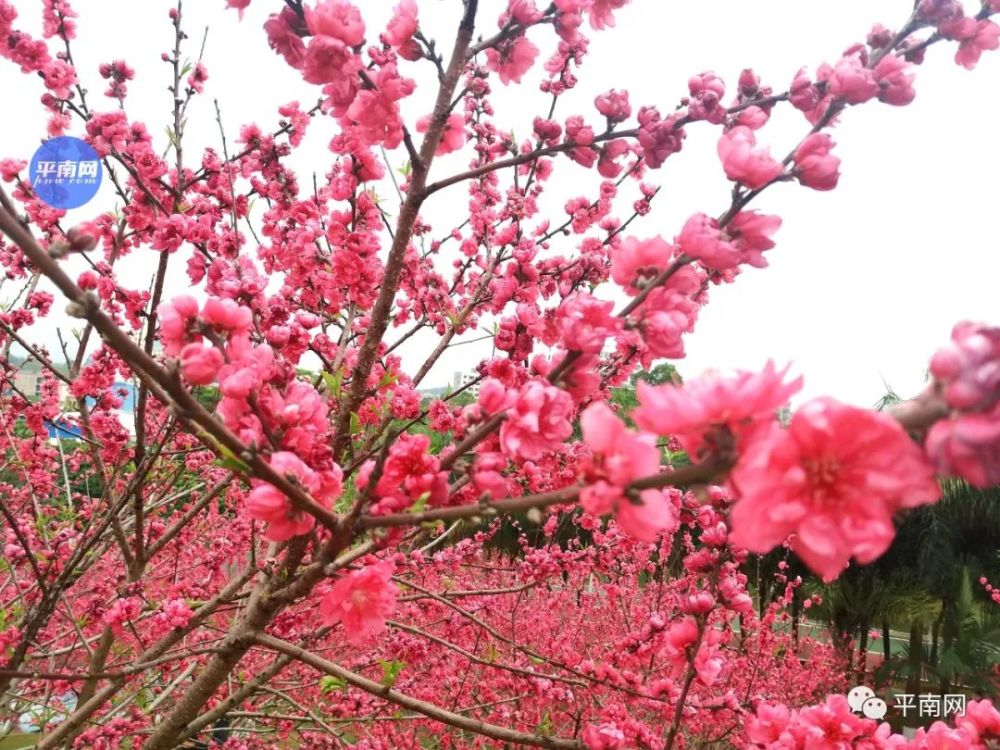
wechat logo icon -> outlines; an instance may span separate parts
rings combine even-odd
[[[877,696],[871,689],[865,686],[856,686],[849,691],[847,695],[848,704],[853,712],[860,713],[868,719],[877,720],[883,719],[888,711],[888,707],[885,701]]]

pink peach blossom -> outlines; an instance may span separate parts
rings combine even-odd
[[[491,48],[486,51],[487,65],[488,69],[498,74],[501,81],[505,86],[511,83],[520,83],[522,77],[532,66],[539,52],[538,48],[523,35],[513,40],[502,43],[499,49]]]
[[[676,436],[692,458],[700,458],[706,446],[706,441],[714,431],[723,428],[729,431],[739,446],[773,423],[777,412],[802,386],[801,376],[785,383],[788,367],[779,372],[770,360],[759,374],[741,370],[730,375],[715,374],[688,381],[680,386],[669,384],[653,386],[641,380],[637,385],[638,406],[632,413],[637,425],[656,434]]]
[[[383,35],[384,42],[397,48],[406,46],[412,39],[417,30],[418,22],[417,23],[418,8],[415,0],[402,0],[395,6],[393,15]]]
[[[333,37],[341,41],[350,48],[361,44],[364,40],[365,25],[359,9],[345,0],[321,0],[312,7],[305,7],[305,21],[309,32],[315,36],[324,36]]]
[[[828,581],[838,576],[852,557],[866,565],[883,554],[894,537],[893,512],[934,502],[941,496],[932,468],[914,442],[892,417],[823,398],[806,403],[792,418],[786,430],[772,424],[771,428],[755,435],[740,452],[740,457],[729,478],[740,499],[732,510],[733,541],[751,551],[765,553],[794,533],[792,548],[807,565]]]
[[[626,737],[615,724],[602,724],[600,725],[588,725],[584,730],[581,736],[582,741],[586,750],[619,750],[625,747]]]
[[[330,591],[321,601],[319,607],[323,622],[327,625],[342,623],[347,641],[356,645],[362,645],[385,629],[385,622],[395,609],[398,587],[390,580],[395,570],[392,561],[381,561],[344,575],[337,580]]]
[[[771,236],[781,227],[782,221],[780,217],[762,214],[755,210],[745,210],[738,213],[727,226],[726,232],[732,245],[739,251],[740,262],[758,268],[762,268],[768,265],[763,253],[776,245]]]
[[[835,141],[826,133],[813,133],[805,138],[795,151],[794,158],[796,176],[801,184],[814,189],[823,191],[835,188],[839,179],[840,159],[830,153]]]
[[[768,149],[757,146],[754,132],[746,126],[738,126],[733,128],[720,138],[718,145],[718,153],[727,176],[732,180],[740,182],[752,189],[759,189],[779,176],[783,170],[782,164],[772,157]]]
[[[738,247],[729,241],[728,237],[720,228],[717,220],[699,212],[690,217],[683,227],[676,241],[679,250],[684,254],[701,262],[704,267],[719,270],[735,268],[739,265],[741,257]]]
[[[199,343],[186,344],[180,353],[181,366],[184,377],[191,383],[195,385],[207,385],[213,383],[224,362],[222,352],[213,346],[206,346]]]
[[[955,56],[955,61],[967,69],[972,70],[977,65],[983,51],[999,49],[1000,45],[1000,26],[988,19],[978,19],[970,17],[963,17],[943,23],[939,26],[939,30],[944,37],[959,41],[959,48]]]
[[[539,380],[531,380],[521,388],[507,414],[507,418],[501,426],[500,439],[501,445],[507,454],[528,460],[537,460],[546,451],[556,450],[572,431],[569,418],[573,410],[572,400],[565,392]]]
[[[243,18],[245,9],[250,5],[251,0],[227,0],[227,8],[237,9],[239,12],[239,17],[241,21]]]
[[[943,388],[943,392],[950,408],[962,410],[990,410],[1000,399],[1000,328],[966,321],[957,324],[952,331],[952,342],[938,351],[931,360],[930,371]]]
[[[963,414],[936,422],[929,431],[925,441],[925,447],[938,472],[944,475],[961,477],[974,486],[985,488],[1000,484],[1000,402],[991,411]]]
[[[361,68],[361,62],[342,40],[326,35],[318,35],[309,40],[302,62],[303,77],[307,82],[315,84],[335,84],[340,88],[352,88],[356,74]]]
[[[669,265],[676,255],[676,249],[659,235],[644,241],[634,237],[627,237],[618,249],[613,251],[611,257],[611,278],[631,294],[636,294],[641,290]]]
[[[289,499],[276,487],[260,479],[251,479],[252,488],[245,501],[248,513],[252,518],[268,523],[264,538],[274,541],[283,541],[308,532],[315,524],[315,516],[295,507]],[[335,464],[332,470],[322,473],[314,471],[292,452],[280,451],[270,455],[269,464],[277,473],[291,477],[317,501],[327,503],[339,495],[341,487],[341,470]]]
[[[271,15],[264,26],[270,48],[282,56],[289,66],[298,69],[302,68],[306,55],[306,45],[302,38],[297,31],[299,20],[294,11],[289,7],[284,7],[280,13]],[[325,77],[326,73],[314,76],[316,77]]]
[[[892,105],[899,106],[908,104],[915,98],[913,65],[907,62],[899,55],[889,54],[882,58],[873,68],[873,72],[880,87],[879,100]]]
[[[465,144],[465,119],[461,114],[453,113],[447,117],[435,154],[442,155],[459,150]],[[430,116],[423,116],[416,121],[416,130],[420,133],[426,133],[429,126]]]
[[[569,350],[582,352],[586,354],[596,354],[601,351],[606,340],[621,330],[623,320],[613,315],[614,302],[599,300],[585,292],[578,292],[564,300],[557,311],[555,324],[563,344]]]
[[[865,67],[858,55],[850,55],[842,58],[835,67],[830,70],[826,80],[828,91],[834,98],[842,99],[850,104],[860,104],[879,95],[880,87],[873,71]]]
[[[185,343],[193,341],[201,341],[201,336],[193,333],[193,325],[198,315],[198,303],[194,298],[187,295],[183,295],[174,298],[171,302],[162,303],[157,310],[160,322],[160,337],[166,354],[170,356],[179,354]]]

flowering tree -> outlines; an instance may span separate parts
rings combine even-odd
[[[100,66],[107,102],[88,100],[89,71],[74,66],[75,14],[67,0],[44,0],[42,38],[23,28],[10,1],[0,0],[0,55],[44,86],[50,136],[80,126],[114,186],[118,205],[73,228],[35,193],[22,160],[0,161],[0,259],[19,293],[0,315],[4,371],[1,500],[5,544],[0,593],[0,714],[41,707],[38,746],[172,748],[196,738],[237,747],[537,747],[982,748],[1000,740],[1000,714],[988,701],[974,702],[954,726],[939,722],[910,741],[851,711],[842,693],[846,667],[828,645],[792,638],[785,609],[799,581],[778,570],[779,600],[757,612],[742,567],[748,556],[784,546],[826,580],[878,558],[893,541],[895,515],[939,499],[938,476],[958,476],[980,487],[1000,483],[1000,329],[964,322],[931,361],[932,382],[920,397],[882,414],[819,398],[777,421],[802,381],[777,368],[637,388],[639,405],[627,415],[608,406],[608,390],[659,359],[678,359],[713,286],[738,282],[746,266],[765,268],[781,219],[750,207],[759,195],[781,181],[820,191],[837,187],[840,164],[830,130],[856,106],[907,105],[926,52],[946,45],[967,69],[1000,43],[998,0],[970,9],[953,0],[921,0],[894,30],[878,26],[840,57],[776,90],[744,70],[732,95],[713,73],[694,74],[681,101],[640,106],[621,88],[596,95],[594,109],[555,119],[556,102],[574,87],[591,31],[605,30],[628,0],[511,0],[495,23],[466,0],[453,41],[425,36],[415,0],[401,0],[385,29],[372,29],[348,0],[278,1],[260,39],[316,89],[317,106],[283,105],[273,130],[244,125],[236,143],[192,157],[184,148],[188,105],[201,94],[209,73],[187,50],[182,3],[170,11],[173,116],[164,145],[128,113],[129,64],[118,59]],[[646,239],[632,234],[654,207],[656,173],[683,145],[687,129],[718,127],[717,158],[733,187],[728,202]],[[491,322],[496,355],[478,365],[478,397],[461,408],[455,393],[423,403],[417,388],[448,347]],[[520,140],[498,129],[490,100],[493,87],[516,85],[538,64],[552,105]],[[286,164],[309,127],[329,133],[331,157],[322,178],[307,188]],[[74,346],[60,340],[65,367],[32,329],[60,295],[83,327]],[[539,524],[542,536],[513,561],[489,552],[499,521],[511,515]],[[802,113],[802,137],[782,158],[771,155],[766,125],[778,106]],[[431,66],[438,84],[431,114],[406,123],[399,104],[413,94],[415,67]],[[60,408],[60,380],[75,403],[80,441],[68,447],[46,439]],[[16,387],[11,352],[25,352],[47,372],[37,401]],[[394,215],[373,189],[388,180],[387,152],[407,160]],[[115,268],[130,253],[156,261],[149,289],[132,287]],[[431,227],[420,213],[446,192],[466,206],[450,226]],[[421,330],[439,337],[423,362],[402,362],[397,348]],[[138,382],[133,439],[118,415],[120,379]],[[597,170],[594,193],[561,192],[554,170],[567,175]],[[184,259],[189,288],[167,289],[168,269]],[[438,156],[464,153],[464,171],[433,171]],[[549,216],[550,196],[566,208]],[[242,14],[251,0],[228,0]]]

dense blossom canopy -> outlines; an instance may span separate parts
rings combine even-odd
[[[875,412],[820,398],[783,413],[803,383],[787,366],[638,385],[634,409],[613,399],[634,375],[685,355],[685,342],[717,288],[768,267],[783,219],[750,205],[778,182],[829,192],[845,170],[830,131],[857,106],[907,106],[917,94],[917,68],[942,46],[966,69],[1000,45],[1000,1],[919,0],[893,30],[880,26],[837,58],[769,85],[748,68],[733,86],[711,72],[694,72],[676,101],[637,102],[624,86],[591,94],[585,109],[556,117],[558,101],[579,87],[591,35],[611,28],[629,0],[508,0],[497,18],[465,0],[453,39],[431,39],[421,21],[441,5],[401,0],[381,28],[350,0],[227,0],[233,24],[270,2],[259,47],[293,72],[316,106],[288,102],[228,135],[199,155],[183,147],[189,110],[211,90],[211,71],[188,42],[181,0],[168,11],[171,119],[165,140],[130,109],[131,63],[109,58],[94,71],[76,63],[77,17],[70,0],[42,0],[41,35],[10,0],[0,0],[0,74],[41,93],[50,135],[80,134],[98,154],[113,191],[113,205],[88,206],[74,224],[36,194],[22,154],[0,160],[0,264],[17,294],[0,308],[1,384],[0,724],[32,708],[42,731],[37,746],[177,748],[194,737],[235,748],[310,747],[418,748],[513,747],[674,750],[717,746],[795,750],[989,748],[1000,742],[1000,713],[986,699],[907,738],[852,711],[843,695],[854,649],[798,633],[800,608],[819,604],[789,560],[829,581],[886,553],[905,514],[939,501],[943,477],[986,488],[1000,483],[1000,328],[962,321],[931,361],[927,390],[891,411]],[[728,194],[672,226],[652,221],[658,176],[695,128],[715,133],[705,165],[730,181]],[[429,397],[418,389],[445,351],[486,330],[494,349],[463,387]],[[538,79],[547,109],[511,133],[493,110],[493,90]],[[330,159],[309,178],[288,165],[308,131],[322,131]],[[38,332],[58,298],[83,328],[57,345]],[[802,124],[796,142],[781,144],[767,126],[779,106]],[[403,361],[398,346],[428,332],[437,337],[420,362]],[[411,122],[403,114],[429,73],[434,103]],[[42,370],[37,393],[25,393],[17,375],[26,358]],[[120,269],[124,257],[141,257],[152,278],[134,281]],[[134,412],[122,413],[122,383],[134,383]],[[431,225],[430,207],[444,201],[446,225]],[[769,552],[781,563],[762,573]]]

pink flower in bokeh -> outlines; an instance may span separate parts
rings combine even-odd
[[[675,257],[676,253],[675,247],[659,236],[646,240],[641,240],[633,237],[626,238],[618,249],[613,251],[611,257],[611,278],[629,293],[635,295],[664,270]]]
[[[581,737],[586,750],[619,750],[625,747],[625,736],[615,724],[602,724],[600,725],[588,725],[584,730]]]
[[[366,146],[381,144],[388,149],[396,148],[403,140],[403,125],[400,115],[398,101],[414,92],[415,84],[411,79],[401,77],[395,64],[387,64],[382,67],[375,78],[376,89],[365,89],[356,96],[346,112],[346,117],[354,122],[353,134]]]
[[[633,418],[640,427],[660,435],[676,436],[692,459],[701,459],[706,437],[720,428],[726,428],[736,441],[738,447],[775,422],[777,412],[802,386],[801,376],[785,383],[788,368],[778,371],[770,360],[760,373],[741,371],[728,375],[720,374],[704,376],[687,382],[680,386],[669,384],[653,386],[641,380],[637,385],[638,406],[633,413]]]
[[[593,467],[602,477],[618,487],[625,487],[633,480],[654,475],[659,471],[660,454],[656,444],[656,435],[631,431],[619,417],[602,401],[591,405],[581,413],[580,422],[584,441],[594,454]]]
[[[306,54],[306,46],[300,35],[296,33],[299,22],[297,15],[290,7],[284,7],[280,13],[271,15],[264,25],[269,45],[276,53],[280,54],[291,67],[298,69],[302,67]]]
[[[626,489],[633,480],[654,475],[659,472],[660,456],[654,435],[629,430],[621,419],[602,401],[588,407],[581,415],[580,421],[584,440],[594,455],[586,473],[592,484],[580,492],[581,505],[587,512],[602,515],[614,512],[618,523],[628,534],[641,541],[653,542],[659,533],[676,527],[677,512],[667,493],[655,490],[643,490],[636,498],[627,496]]]
[[[976,67],[983,51],[994,50],[1000,47],[1000,26],[988,19],[978,19],[970,17],[963,17],[942,23],[939,27],[939,32],[946,38],[952,39],[960,42],[955,58],[956,63],[970,70]]]
[[[417,15],[418,9],[415,0],[402,0],[395,7],[393,16],[382,36],[383,41],[391,46],[396,47],[401,57],[410,60],[416,60],[420,58],[421,52],[420,46],[413,39],[418,27]]]
[[[615,21],[613,15],[613,11],[623,7],[631,0],[593,0],[588,9],[588,14],[590,26],[595,30],[602,30],[606,28],[615,26]]]
[[[180,353],[181,366],[184,377],[191,383],[195,385],[207,385],[213,382],[224,363],[224,359],[221,351],[213,346],[208,346],[198,343],[192,343],[184,346]]]
[[[240,305],[232,299],[222,299],[213,297],[206,301],[201,314],[202,319],[210,326],[221,332],[236,336],[247,333],[250,329],[253,317],[250,309]]]
[[[989,412],[970,413],[938,421],[932,426],[925,440],[926,451],[935,464],[938,472],[944,475],[960,477],[977,487],[986,488],[1000,484],[1000,403]]]
[[[935,502],[941,494],[931,465],[900,425],[890,416],[821,398],[807,403],[792,418],[786,430],[773,424],[770,430],[756,434],[741,451],[730,479],[739,499],[732,512],[733,541],[752,552],[765,553],[795,533],[791,548],[811,568],[828,581],[837,577],[852,557],[864,565],[883,555],[894,537],[893,514],[898,510]]]
[[[912,84],[914,77],[913,66],[898,55],[889,54],[882,58],[873,69],[874,75],[880,86],[879,100],[897,106],[909,104],[915,97],[915,91]]]
[[[165,352],[169,357],[179,354],[185,343],[201,341],[201,336],[193,333],[193,325],[196,320],[198,312],[198,303],[194,298],[187,295],[175,297],[171,302],[162,303],[157,310],[160,322],[160,336]]]
[[[719,139],[717,150],[727,176],[732,180],[740,182],[752,189],[759,189],[779,176],[783,170],[782,164],[772,157],[768,149],[757,146],[754,131],[745,126],[738,126],[733,128]]]
[[[365,25],[359,9],[345,0],[320,0],[314,7],[305,7],[305,22],[310,33],[315,36],[327,36],[337,38],[350,48],[361,44],[364,40]]]
[[[240,21],[243,19],[245,9],[250,5],[251,0],[227,0],[227,8],[238,9]]]
[[[569,419],[574,409],[571,397],[563,391],[540,380],[532,380],[522,386],[501,427],[500,436],[501,446],[506,454],[528,460],[537,460],[544,452],[557,449],[573,431]]]
[[[673,115],[663,119],[657,109],[653,107],[641,107],[637,117],[639,125],[638,141],[643,150],[644,161],[652,168],[659,168],[669,156],[681,150],[686,133],[680,123],[680,115]]]
[[[436,155],[442,155],[459,150],[465,144],[465,121],[463,115],[454,113],[447,117],[438,146],[435,151]],[[417,120],[416,129],[418,133],[427,133],[431,116],[422,116]]]
[[[833,69],[827,67],[825,71],[829,75],[826,79],[828,92],[835,97],[843,100],[850,104],[860,104],[873,98],[879,94],[880,87],[873,71],[865,67],[858,55],[849,55],[841,59]]]
[[[614,336],[621,329],[623,321],[612,313],[614,302],[599,300],[585,292],[577,292],[564,300],[558,309],[555,323],[564,346],[569,350],[592,354],[600,353],[608,337]]]
[[[501,81],[505,86],[511,83],[520,83],[522,77],[532,66],[539,52],[538,48],[523,35],[513,40],[501,43],[499,49],[491,48],[486,51],[487,65],[488,69],[498,74]]]
[[[806,137],[795,151],[794,158],[796,176],[801,184],[814,189],[823,191],[835,188],[839,179],[840,159],[830,153],[835,144],[831,137],[824,133],[815,133]]]
[[[726,231],[732,245],[736,247],[739,252],[739,261],[757,268],[762,268],[768,265],[762,253],[774,247],[776,243],[770,238],[780,227],[782,223],[781,217],[762,214],[755,210],[739,212],[730,222],[727,226]]]
[[[347,640],[352,644],[361,645],[385,629],[385,622],[395,609],[398,587],[390,580],[395,570],[392,561],[381,561],[366,566],[360,570],[351,572],[339,578],[319,605],[323,621],[327,625],[342,623]]]
[[[361,68],[361,62],[342,40],[330,36],[320,35],[312,38],[306,48],[302,62],[303,77],[307,82],[320,85],[327,84],[335,84],[340,88],[353,88],[354,77]]]
[[[171,628],[184,628],[193,616],[194,612],[188,607],[184,599],[177,598],[169,600],[164,604],[161,612],[159,618],[165,625]]]
[[[208,79],[208,73],[205,65],[199,62],[195,66],[193,70],[187,79],[188,86],[197,93],[203,93],[205,83]]]
[[[308,532],[315,525],[315,517],[295,507],[282,491],[269,483],[256,479],[251,479],[252,488],[245,501],[249,516],[268,524],[265,537],[272,541],[283,541]],[[335,464],[333,470],[321,473],[313,470],[293,453],[282,451],[272,454],[269,461],[271,468],[281,475],[290,476],[316,500],[325,504],[340,495],[342,471]]]
[[[728,238],[719,227],[718,220],[699,212],[688,219],[676,240],[679,250],[684,254],[699,261],[704,267],[719,270],[725,270],[737,267],[741,258],[739,250]]]
[[[71,89],[77,82],[75,70],[71,64],[59,59],[54,59],[45,64],[42,70],[45,85],[58,99],[68,99]]]
[[[967,321],[963,321],[954,326],[952,333],[952,342],[935,353],[930,366],[931,373],[942,387],[945,398],[951,408],[962,410],[987,410],[992,408],[1000,398],[1000,328]]]
[[[619,526],[628,534],[639,541],[650,543],[656,541],[660,534],[675,531],[678,525],[678,511],[672,500],[669,491],[653,489],[639,491],[637,500],[624,495],[617,503],[615,509],[615,519]]]
[[[612,89],[600,95],[595,100],[595,106],[600,114],[604,115],[610,122],[622,122],[630,116],[631,112],[627,91],[619,91]]]

